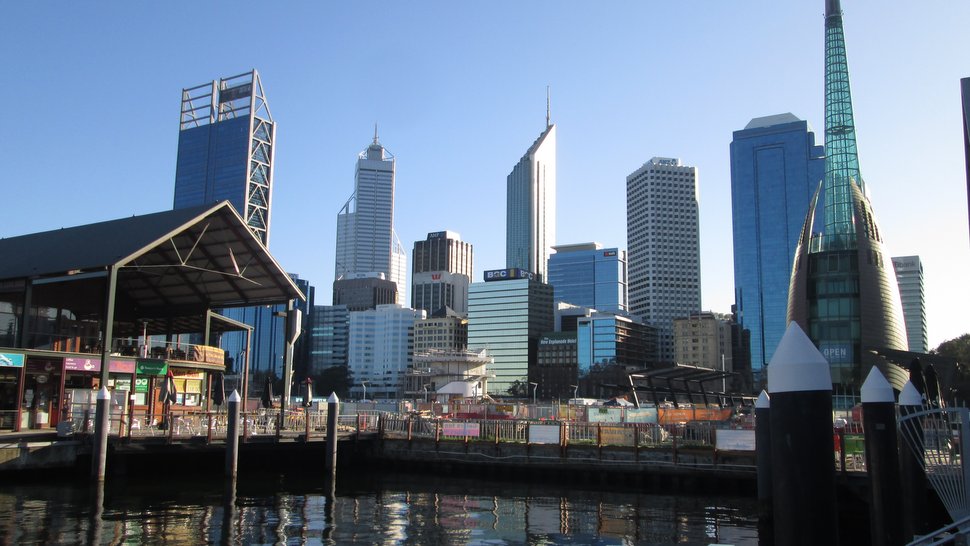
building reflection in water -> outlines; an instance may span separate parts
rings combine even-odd
[[[13,485],[0,492],[0,535],[5,543],[88,543],[163,542],[169,544],[221,543],[225,544],[276,543],[383,544],[482,543],[657,543],[662,544],[757,543],[756,503],[752,499],[662,495],[609,491],[573,490],[562,487],[504,483],[490,484],[470,480],[411,477],[395,477],[354,483],[343,479],[331,497],[329,480],[295,484],[273,479],[260,483],[240,478],[237,490],[217,481],[172,482],[153,485],[107,485],[103,512],[98,518],[91,497],[95,493],[84,485]]]

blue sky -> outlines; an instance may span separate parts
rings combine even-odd
[[[653,156],[677,157],[699,168],[703,302],[705,309],[727,312],[733,300],[729,142],[751,118],[787,112],[809,121],[823,140],[823,2],[713,1],[671,2],[492,1],[488,2],[7,2],[0,27],[5,78],[0,93],[5,112],[0,139],[5,157],[4,237],[168,209],[172,204],[181,89],[257,68],[278,127],[271,250],[283,267],[310,280],[318,289],[317,304],[329,304],[337,212],[352,192],[355,157],[370,141],[377,122],[382,142],[397,158],[396,226],[407,249],[431,231],[454,230],[475,246],[475,272],[504,267],[505,177],[544,126],[546,85],[552,88],[552,118],[558,126],[558,244],[594,241],[625,248],[625,177]],[[862,171],[891,256],[920,254],[926,272],[930,346],[970,331],[964,314],[970,299],[966,185],[958,79],[970,76],[970,2],[930,1],[919,4],[844,0],[845,26]]]

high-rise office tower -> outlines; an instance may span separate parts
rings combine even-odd
[[[284,316],[287,310],[287,305],[281,305],[231,308],[223,310],[222,314],[231,319],[253,326],[249,359],[250,365],[250,373],[263,372],[276,377],[282,377],[286,352],[286,322]],[[220,346],[234,362],[244,362],[247,337],[245,331],[231,331],[223,334]],[[307,300],[295,302],[305,318],[313,304],[313,290],[308,281],[291,272],[289,275],[298,288],[307,296]],[[297,339],[298,347],[294,346],[294,371],[298,370],[305,373],[307,362],[300,359],[304,349],[303,340]],[[241,372],[240,368],[236,366],[235,372]],[[253,388],[258,387],[250,383]]]
[[[970,211],[970,77],[961,79],[961,91],[964,140],[965,151],[966,173],[968,193],[968,211]]]
[[[275,127],[258,72],[253,71],[182,90],[181,112],[174,203],[174,208],[178,209],[228,200],[265,246],[269,246],[271,202],[275,145]]]
[[[509,174],[507,180],[506,267],[521,269],[535,273],[541,282],[547,282],[547,263],[556,239],[556,126],[551,124],[547,108],[547,126]]]
[[[928,342],[925,303],[924,278],[923,268],[919,256],[907,256],[903,257],[893,257],[892,261],[901,301],[902,311],[906,329],[909,351],[923,353],[929,351]]]
[[[824,147],[815,143],[815,134],[807,122],[788,113],[752,119],[743,130],[735,131],[730,146],[733,223],[734,273],[736,313],[741,327],[750,331],[751,368],[756,385],[787,327],[788,290],[795,253],[810,201],[824,175]]]
[[[228,200],[264,245],[269,246],[273,168],[275,149],[275,126],[258,71],[253,71],[182,90],[174,202],[174,208],[178,209]],[[254,326],[249,358],[251,372],[260,371],[282,376],[285,321],[279,314],[286,306],[258,307],[225,309],[223,313],[226,317]],[[223,334],[220,344],[233,361],[234,372],[242,371],[239,364],[245,356],[247,334],[238,331]]]
[[[394,304],[397,300],[397,288],[395,283],[386,279],[384,273],[366,273],[364,274],[349,274],[334,281],[332,301],[333,305],[345,305],[350,312],[374,309],[379,305]]]
[[[386,304],[370,310],[349,313],[349,331],[348,364],[353,383],[350,390],[353,395],[363,395],[365,391],[372,398],[398,398],[403,396],[406,372],[412,367],[413,351],[413,331],[414,323],[425,318],[425,311],[405,308],[398,304]]]
[[[729,372],[733,371],[732,337],[731,316],[710,312],[702,312],[674,319],[675,352],[677,363]]]
[[[627,242],[629,250],[629,303],[630,311],[658,330],[658,357],[661,362],[672,362],[674,357],[672,320],[677,317],[699,312],[701,307],[697,168],[681,164],[679,159],[655,157],[627,177]]]
[[[425,310],[430,315],[443,307],[447,307],[462,315],[467,315],[468,288],[471,282],[473,266],[473,249],[471,243],[462,242],[459,234],[449,231],[428,233],[427,240],[414,242],[412,269],[412,308]]]
[[[883,250],[883,241],[860,175],[840,4],[838,0],[827,0],[825,18],[825,128],[826,170],[824,180],[810,203],[796,253],[789,292],[788,319],[796,321],[827,359],[831,368],[833,383],[850,390],[860,388],[872,365],[879,365],[894,388],[901,389],[910,374],[898,366],[887,365],[873,353],[879,349],[906,350],[907,345],[897,287],[892,278],[891,263]],[[849,401],[837,397],[835,403],[839,405]]]
[[[319,375],[329,368],[347,365],[347,356],[349,336],[349,312],[346,305],[333,305],[329,306],[314,306],[311,316],[309,334],[309,356],[308,375]]]
[[[550,256],[548,264],[549,275],[547,282],[553,285],[555,301],[596,309],[600,311],[621,313],[627,311],[627,260],[626,251],[615,248],[604,249],[600,243],[593,242],[588,243],[554,246],[555,253]]]
[[[628,384],[629,379],[628,374],[631,369],[641,369],[656,365],[657,342],[657,330],[634,320],[630,317],[608,313],[593,313],[588,316],[580,316],[576,322],[577,356],[577,383],[580,395],[603,397],[609,396],[609,388],[603,385],[617,385]]]
[[[509,387],[516,381],[527,383],[530,371],[537,363],[537,346],[540,336],[553,329],[553,290],[551,286],[538,281],[533,273],[518,269],[485,271],[484,282],[472,283],[469,292],[468,330],[468,346],[470,350],[486,349],[494,359],[493,370],[496,378],[488,383],[488,392],[492,394],[505,395]]]
[[[337,225],[335,275],[336,280],[354,273],[383,273],[388,280],[397,283],[397,303],[406,302],[406,253],[393,228],[395,179],[395,159],[379,142],[376,127],[374,139],[367,149],[359,154],[356,167],[354,192],[339,212]]]

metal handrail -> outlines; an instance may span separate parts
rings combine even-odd
[[[931,533],[918,538],[908,543],[907,546],[935,546],[954,542],[958,536],[965,536],[970,535],[970,515],[969,515],[955,522],[940,528]],[[944,533],[949,533],[956,530],[956,533],[941,537],[939,536]]]

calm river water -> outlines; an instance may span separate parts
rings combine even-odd
[[[186,477],[181,479],[160,472],[142,478],[112,476],[102,491],[82,481],[76,483],[6,484],[0,489],[0,543],[5,544],[403,544],[425,545],[438,544],[653,544],[705,545],[713,544],[758,545],[756,502],[753,498],[651,494],[572,487],[412,475],[369,473],[365,476],[341,476],[332,492],[329,480],[281,476],[240,477],[234,489],[219,478]]]

